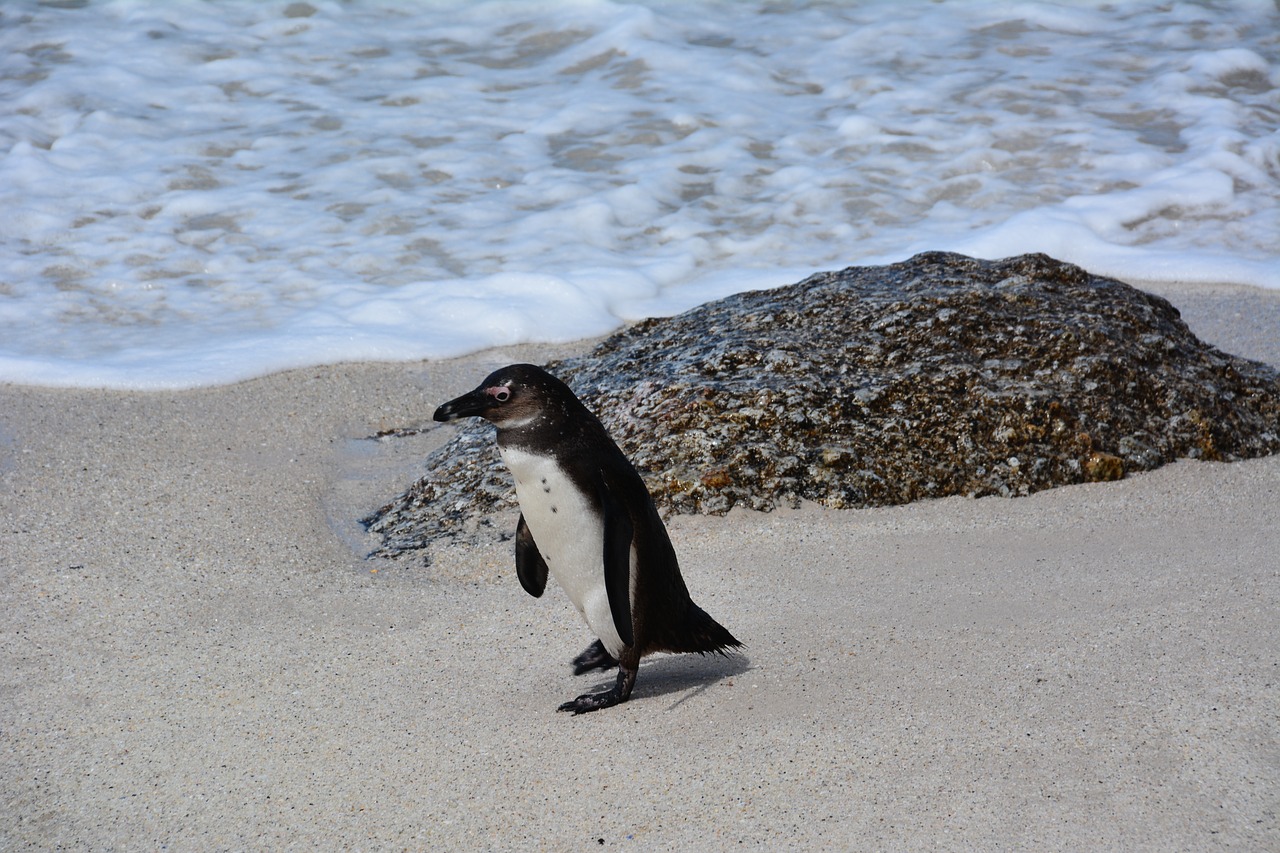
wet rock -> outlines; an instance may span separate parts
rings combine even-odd
[[[648,320],[621,331],[584,356],[549,365],[598,415],[647,481],[659,507],[668,513],[722,513],[739,504],[762,511],[807,500],[835,508],[896,504],[948,495],[1021,495],[1064,484],[1112,480],[1184,457],[1229,461],[1280,450],[1280,375],[1269,366],[1225,354],[1196,339],[1167,300],[1039,254],[989,262],[946,253],[926,253],[899,264],[817,274],[793,286],[733,296],[670,318]],[[383,538],[382,555],[420,549],[439,537],[471,537],[487,528],[495,511],[515,506],[512,484],[496,453],[490,425],[472,421],[428,459],[428,474],[365,522]]]

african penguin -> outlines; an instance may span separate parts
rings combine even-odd
[[[499,452],[512,474],[521,511],[515,536],[516,570],[523,588],[535,598],[543,594],[548,573],[555,577],[598,639],[573,661],[574,674],[619,666],[615,687],[597,694],[585,694],[559,706],[559,710],[583,713],[626,702],[633,688],[640,658],[654,652],[723,653],[742,644],[691,600],[680,572],[675,551],[644,482],[598,420],[563,382],[535,365],[516,364],[495,371],[473,391],[441,405],[434,413],[434,421],[448,421],[467,416],[481,417],[496,425]]]

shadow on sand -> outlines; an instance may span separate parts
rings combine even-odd
[[[743,673],[751,669],[750,659],[743,653],[731,653],[724,656],[716,654],[701,655],[697,654],[657,655],[642,661],[630,702],[682,693],[666,710],[672,710],[702,693],[718,682]],[[604,679],[600,681],[601,672],[592,673],[598,682],[580,692],[596,692],[607,689],[613,685],[616,675],[616,669],[609,672]],[[588,682],[578,682],[580,686]]]

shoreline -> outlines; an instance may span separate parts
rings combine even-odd
[[[951,499],[865,510],[800,509],[672,519],[669,525],[693,598],[748,645],[741,657],[660,656],[645,660],[630,703],[576,719],[555,713],[556,704],[604,681],[570,676],[567,661],[592,639],[559,589],[532,600],[516,582],[508,543],[437,549],[430,562],[362,560],[356,518],[398,493],[448,428],[389,443],[365,440],[379,429],[427,424],[433,408],[501,364],[581,352],[590,342],[504,348],[443,362],[321,366],[193,391],[122,392],[0,385],[0,597],[4,632],[0,847],[327,848],[474,844],[491,849],[612,845],[779,846],[1200,849],[1280,846],[1280,575],[1279,456],[1228,464],[1184,461],[1117,482],[1057,488],[1022,498]],[[1280,366],[1280,293],[1241,286],[1155,285],[1200,337],[1228,352]]]
[[[1271,332],[1280,321],[1280,289],[1271,289],[1248,284],[1171,282],[1108,277],[1168,299],[1192,317],[1191,329],[1207,341],[1230,339],[1241,351],[1232,354],[1280,365],[1280,344]],[[643,320],[621,321],[619,327],[595,336],[567,341],[499,345],[444,358],[408,359],[401,361],[360,360],[289,367],[258,375],[186,386],[166,382],[146,387],[128,387],[107,383],[97,385],[0,379],[0,387],[152,394],[176,394],[227,387],[281,375],[317,370],[380,366],[390,369],[428,364],[444,364],[472,359],[500,365],[502,360],[493,358],[493,354],[526,352],[528,360],[538,360],[538,353],[576,354]],[[1225,318],[1216,313],[1224,303],[1239,306],[1231,318]],[[798,276],[795,281],[777,285],[782,287],[802,281],[806,276]]]

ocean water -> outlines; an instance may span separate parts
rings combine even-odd
[[[818,270],[895,261],[932,248],[994,258],[1038,250],[1116,278],[1280,285],[1280,12],[1274,2],[779,2],[551,0],[547,2],[7,0],[0,4],[0,381],[69,386],[176,388],[228,382],[287,368],[342,361],[441,358],[511,342],[575,340],[745,289],[783,285]]]

